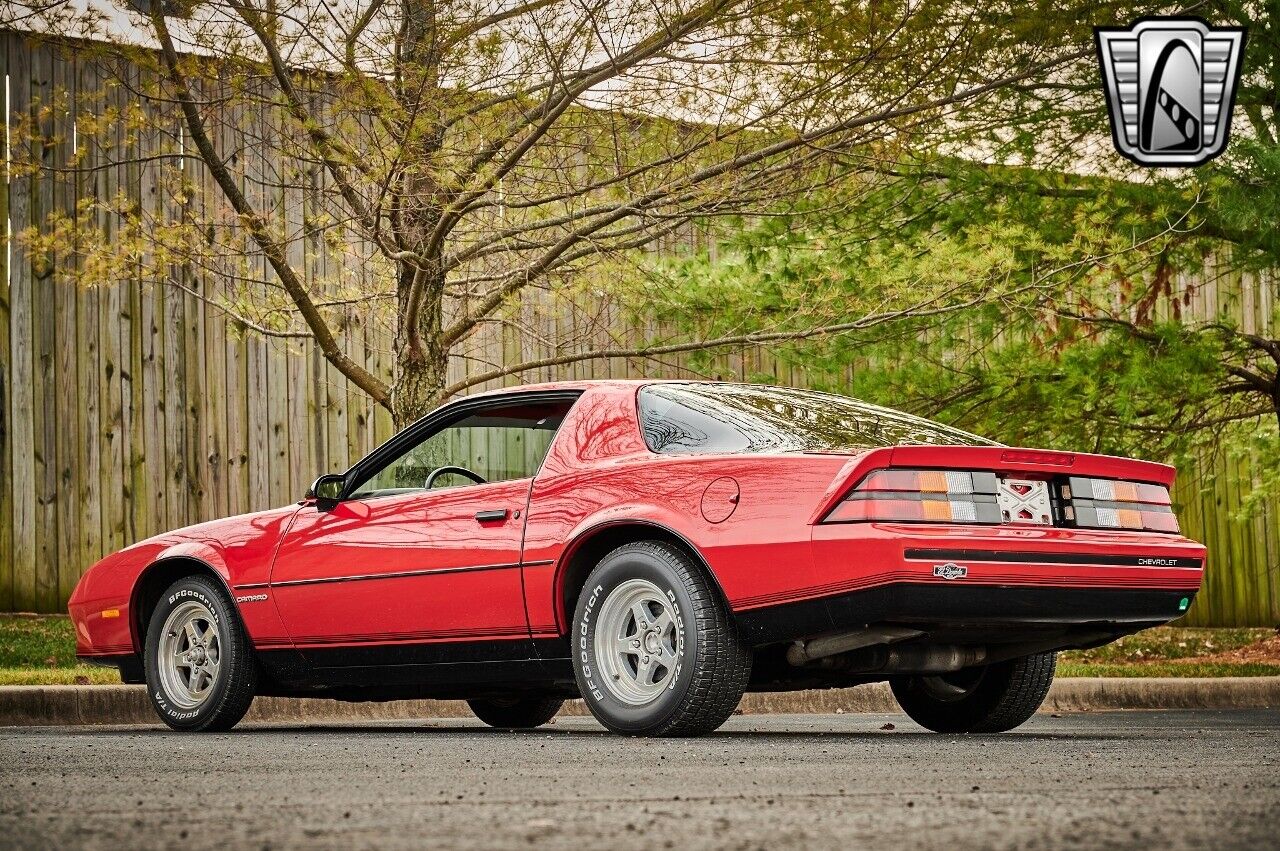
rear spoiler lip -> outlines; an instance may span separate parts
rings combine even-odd
[[[810,525],[820,522],[857,482],[872,470],[894,467],[913,467],[962,470],[973,469],[1034,474],[1090,476],[1152,483],[1172,488],[1177,470],[1171,465],[1121,457],[1089,453],[1068,453],[1019,447],[981,446],[902,445],[869,450],[853,455],[842,467],[821,499],[817,509],[810,519]],[[1036,462],[1033,457],[1041,452],[1046,456],[1046,462]],[[1018,460],[1009,460],[1008,455],[1019,455]]]

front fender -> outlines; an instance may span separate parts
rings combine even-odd
[[[228,593],[232,594],[231,573],[227,566],[224,555],[219,548],[207,542],[191,540],[183,540],[169,546],[157,554],[151,564],[147,568],[147,572],[161,565],[181,558],[199,562],[214,572],[222,582]]]
[[[197,563],[217,577],[238,613],[254,647],[275,647],[292,644],[266,583],[270,564],[239,564],[231,560],[223,547],[210,541],[184,540],[165,548],[145,570],[135,589],[135,602],[141,589],[145,587],[147,574],[180,563]],[[139,646],[146,627],[139,619],[137,638]]]
[[[104,557],[89,568],[79,580],[68,602],[68,609],[76,632],[77,656],[110,656],[139,651],[134,624],[137,619],[136,594],[140,578],[160,553],[176,541],[171,537],[150,539]]]

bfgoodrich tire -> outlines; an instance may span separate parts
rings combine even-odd
[[[1056,653],[1044,653],[959,672],[950,675],[901,677],[891,681],[892,690],[902,709],[921,726],[939,733],[996,733],[1011,730],[1029,719],[1042,704],[1052,682],[1056,664]]]
[[[526,696],[522,695],[505,698],[479,699],[468,701],[468,705],[476,716],[489,726],[502,729],[530,729],[538,727],[550,721],[560,709],[564,702],[562,698],[533,695]]]
[[[716,588],[686,552],[665,542],[647,541],[624,545],[603,558],[588,579],[577,603],[571,639],[575,674],[580,692],[594,717],[613,732],[647,736],[686,736],[710,733],[726,721],[740,701],[750,676],[751,659]]]
[[[179,579],[164,592],[150,619],[146,635],[145,670],[149,695],[158,715],[170,728],[185,731],[223,731],[231,728],[245,715],[255,694],[256,669],[248,636],[223,588],[213,580],[200,575]]]

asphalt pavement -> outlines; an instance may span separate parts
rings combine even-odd
[[[612,848],[1100,848],[1280,848],[1280,711],[1085,713],[1037,716],[1015,732],[996,736],[941,736],[925,732],[900,715],[737,716],[716,735],[694,740],[644,740],[609,736],[589,718],[563,718],[536,732],[500,732],[455,719],[342,726],[247,725],[228,735],[183,735],[148,727],[0,728],[0,846],[30,848],[267,847]]]

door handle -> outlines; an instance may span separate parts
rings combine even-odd
[[[483,523],[488,522],[503,521],[507,519],[508,515],[508,510],[504,509],[480,510],[475,515],[476,521]]]

